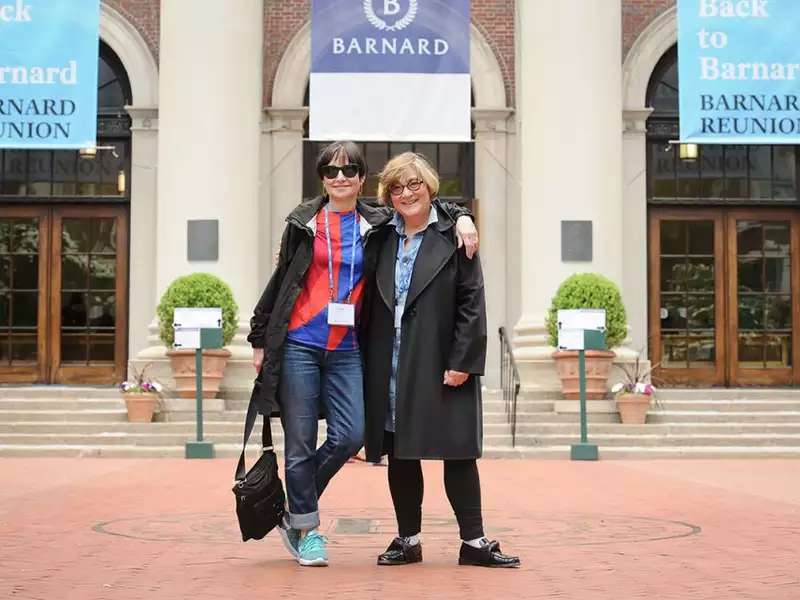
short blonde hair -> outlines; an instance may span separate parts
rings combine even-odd
[[[424,155],[412,152],[404,152],[390,159],[378,176],[379,180],[377,195],[379,202],[386,204],[390,204],[390,188],[399,182],[410,172],[423,181],[433,199],[439,192],[439,175]]]

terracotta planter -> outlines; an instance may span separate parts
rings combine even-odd
[[[652,397],[651,395],[634,393],[623,393],[616,396],[616,401],[622,423],[625,424],[644,424],[646,421],[646,416],[649,409]]]
[[[196,398],[195,350],[171,350],[166,353],[170,358],[177,395],[182,398]],[[223,349],[203,350],[203,366],[202,370],[203,384],[203,398],[210,399],[217,396],[227,362],[231,355],[230,351]]]
[[[606,392],[606,385],[615,353],[610,351],[586,350],[585,355],[586,383],[586,398],[590,400],[604,399]],[[562,383],[562,393],[564,398],[578,400],[580,396],[579,386],[578,351],[556,351],[553,355],[558,373]]]
[[[123,396],[125,401],[128,414],[128,420],[131,422],[142,422],[147,423],[151,422],[157,405],[158,399],[157,394],[151,393],[124,393]]]

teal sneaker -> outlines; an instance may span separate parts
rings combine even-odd
[[[293,558],[297,559],[300,555],[298,550],[300,538],[300,530],[293,528],[289,525],[288,519],[285,514],[281,522],[278,526],[278,529],[282,542]]]
[[[298,559],[299,564],[303,566],[327,566],[328,562],[325,538],[315,530],[312,530],[303,538],[300,541],[298,549],[299,554]]]

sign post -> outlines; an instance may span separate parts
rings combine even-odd
[[[198,458],[214,458],[215,452],[213,443],[203,440],[203,422],[202,353],[203,349],[214,349],[223,347],[222,328],[222,308],[176,308],[173,317],[173,325],[175,332],[175,338],[174,347],[184,349],[195,348],[196,386],[196,430],[197,436],[195,441],[187,441],[185,447],[185,458],[189,459]]]
[[[579,363],[579,382],[581,443],[571,445],[571,460],[598,460],[598,446],[588,442],[588,430],[586,400],[586,383],[585,350],[602,350],[606,349],[605,340],[605,309],[577,309],[575,310],[559,310],[557,318],[558,328],[558,349],[563,350],[577,350]]]

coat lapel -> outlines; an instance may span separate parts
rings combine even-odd
[[[376,276],[377,286],[381,297],[393,315],[394,311],[394,294],[395,264],[398,240],[398,236],[393,227],[389,232],[387,241],[383,245],[381,249],[378,261]]]
[[[410,306],[421,293],[431,282],[447,262],[456,250],[455,245],[442,234],[436,226],[430,226],[425,233],[415,263],[409,290],[406,300],[406,307]]]

